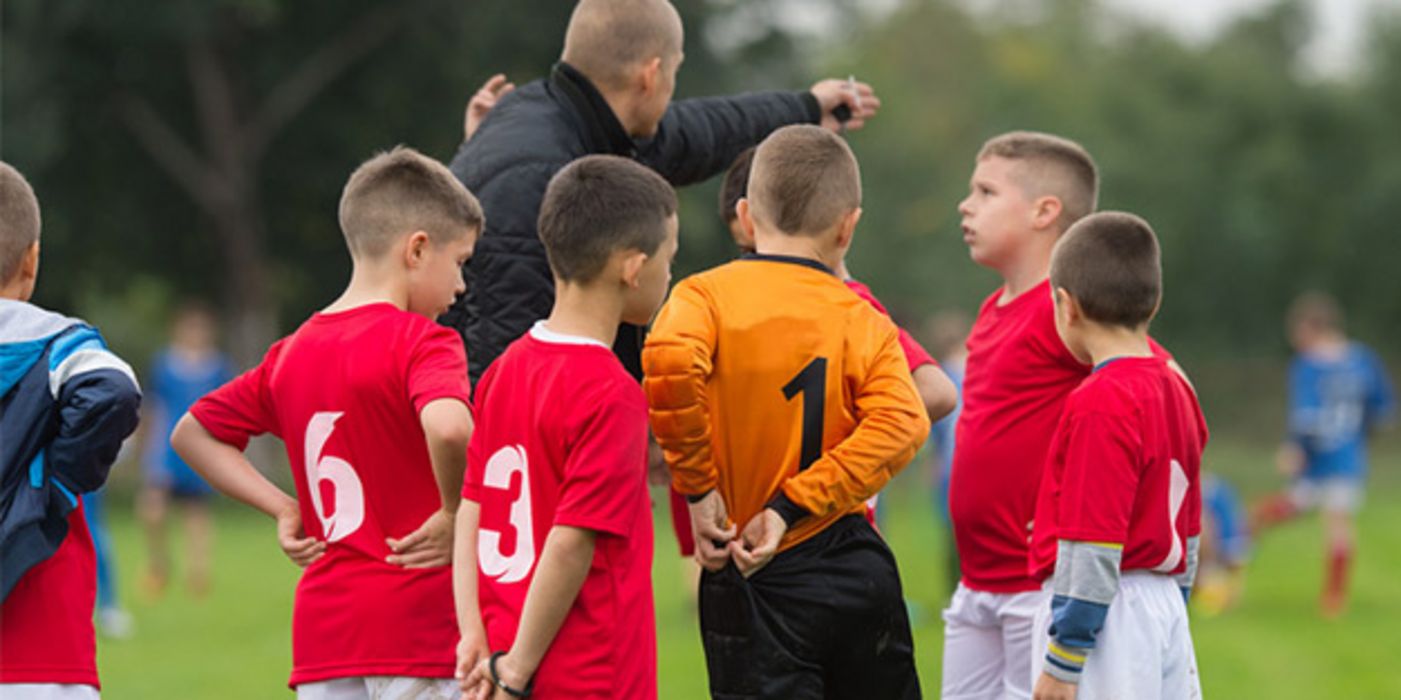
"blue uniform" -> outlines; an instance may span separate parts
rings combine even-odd
[[[961,361],[955,362],[945,361],[940,366],[954,385],[958,398],[955,408],[947,415],[932,426],[929,441],[932,445],[937,470],[936,510],[945,523],[949,522],[948,508],[949,488],[955,444],[955,429],[962,407],[963,382],[965,371],[965,362]]]
[[[1213,545],[1220,558],[1230,564],[1243,564],[1248,554],[1251,539],[1243,509],[1235,490],[1223,479],[1213,474],[1203,474],[1202,487],[1203,515],[1212,522]]]
[[[232,366],[222,354],[214,353],[193,362],[170,350],[165,350],[156,357],[149,376],[149,393],[154,402],[155,424],[158,428],[157,439],[146,454],[147,478],[151,485],[170,490],[175,495],[185,497],[203,497],[212,493],[211,487],[183,461],[170,445],[169,438],[178,420],[200,398],[218,388],[233,378]]]
[[[1366,472],[1368,434],[1379,423],[1388,419],[1395,409],[1394,393],[1384,368],[1374,353],[1364,346],[1353,343],[1341,357],[1332,358],[1300,353],[1294,360],[1289,372],[1289,435],[1305,454],[1304,480],[1362,479]]]

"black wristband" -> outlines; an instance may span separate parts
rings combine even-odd
[[[688,504],[694,504],[704,499],[712,493],[714,490],[713,488],[697,495],[686,494],[684,497]]]
[[[503,651],[498,651],[491,654],[489,658],[488,667],[490,675],[490,679],[495,686],[509,695],[514,698],[529,698],[533,688],[533,678],[527,683],[524,689],[517,689],[508,685],[501,679],[497,670],[497,660],[508,652]]]
[[[777,512],[790,529],[799,521],[811,515],[811,513],[791,500],[780,490],[765,506]]]

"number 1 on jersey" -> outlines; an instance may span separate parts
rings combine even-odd
[[[803,411],[801,449],[799,471],[807,470],[821,455],[825,413],[825,398],[827,359],[823,357],[817,357],[804,367],[782,390],[786,399],[790,401],[798,394],[803,394]]]

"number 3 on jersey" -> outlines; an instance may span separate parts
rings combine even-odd
[[[364,521],[364,501],[362,485],[351,465],[339,457],[321,456],[324,447],[334,430],[336,421],[343,416],[344,412],[317,412],[311,419],[306,430],[304,461],[308,489],[314,510],[320,522],[324,536],[328,542],[336,542],[354,533]],[[323,482],[330,482],[334,500],[329,509],[323,501],[321,487]]]
[[[490,457],[484,469],[483,487],[505,491],[509,489],[514,475],[520,473],[520,491],[518,497],[511,502],[508,516],[510,527],[514,530],[515,548],[508,557],[502,550],[502,533],[483,527],[479,530],[478,555],[479,565],[483,574],[504,584],[519,582],[530,573],[535,560],[531,495],[527,457],[523,446],[505,446]]]

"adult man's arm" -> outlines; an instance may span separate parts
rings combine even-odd
[[[835,80],[824,80],[814,85],[811,90],[798,92],[757,92],[732,96],[689,99],[673,102],[665,114],[655,137],[639,146],[638,159],[661,174],[676,187],[704,180],[726,169],[743,150],[757,144],[775,130],[790,124],[820,124],[834,130],[842,125],[829,113],[841,104],[852,110],[847,128],[857,128],[876,113],[880,103],[868,84]]]

